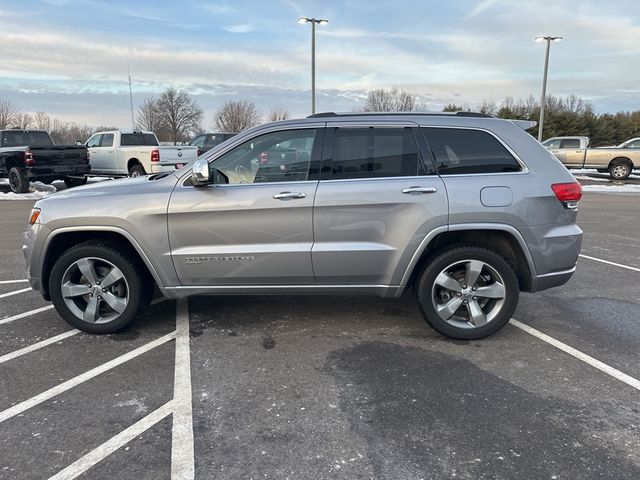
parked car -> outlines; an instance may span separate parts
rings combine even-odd
[[[628,140],[618,145],[617,144],[617,148],[639,149],[640,149],[640,137],[636,137]]]
[[[541,143],[548,149],[569,169],[576,169],[589,168],[596,169],[602,173],[608,172],[613,179],[620,180],[627,179],[634,169],[640,168],[640,150],[634,151],[634,148],[627,146],[592,148],[588,148],[590,141],[589,137],[579,136],[567,136],[563,137],[553,137]]]
[[[89,150],[91,157],[92,174],[106,176],[130,176],[134,177],[147,174],[174,170],[183,166],[197,157],[197,148],[188,146],[159,146],[157,138],[153,132],[141,131],[117,131],[109,131],[97,132],[89,138],[85,144]]]
[[[187,168],[164,174],[93,186],[36,202],[25,238],[24,250],[30,285],[54,304],[60,315],[77,328],[94,333],[114,332],[127,326],[148,304],[155,284],[166,298],[180,298],[195,294],[367,293],[396,298],[406,290],[414,291],[424,319],[440,333],[454,338],[475,339],[494,333],[509,321],[518,301],[519,291],[534,292],[565,284],[575,271],[583,233],[575,223],[581,186],[553,156],[524,130],[532,123],[461,112],[453,114],[326,114],[260,126],[234,137],[207,158],[199,158]],[[264,152],[278,152],[275,158],[259,161]]]
[[[189,144],[189,145],[198,147],[198,156],[202,155],[208,151],[212,148],[233,137],[238,134],[234,133],[207,133],[200,135],[196,136]]]
[[[24,193],[28,191],[30,181],[41,181],[47,183],[57,180],[63,180],[68,187],[76,186],[86,183],[85,175],[90,172],[89,157],[88,149],[83,146],[65,145],[56,146],[46,131],[34,130],[9,129],[0,131],[0,177],[8,178],[11,190],[16,193]]]

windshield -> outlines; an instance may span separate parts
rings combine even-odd
[[[25,131],[18,130],[14,131],[3,131],[0,144],[4,147],[24,146],[39,147],[50,147],[54,146],[53,142],[47,133],[43,131]]]

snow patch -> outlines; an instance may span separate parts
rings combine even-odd
[[[578,180],[590,181],[601,182],[610,182],[610,179],[597,177],[592,177],[580,175],[575,175],[575,178]]]
[[[636,184],[628,184],[626,185],[583,185],[582,188],[583,192],[593,192],[616,193],[640,193],[640,185]]]
[[[29,193],[15,193],[10,191],[6,193],[0,192],[0,201],[5,200],[37,200],[45,197],[48,195],[57,191],[57,189],[52,185],[45,184],[39,181],[30,183]],[[3,184],[8,183],[8,181],[2,182]]]

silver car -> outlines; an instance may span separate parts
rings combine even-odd
[[[24,252],[31,286],[54,304],[59,314],[74,326],[90,333],[109,333],[125,328],[148,304],[155,286],[168,299],[198,294],[238,294],[353,293],[397,297],[412,287],[425,320],[439,333],[458,339],[475,339],[490,335],[507,323],[515,309],[520,291],[533,292],[564,284],[574,273],[583,235],[575,220],[581,187],[556,158],[525,131],[532,123],[499,119],[477,114],[345,114],[325,113],[302,119],[266,124],[240,134],[175,172],[98,184],[60,192],[36,203],[25,238]]]

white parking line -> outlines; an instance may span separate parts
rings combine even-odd
[[[80,330],[74,329],[63,333],[50,338],[44,340],[23,348],[4,355],[0,357],[0,364],[37,350],[47,346],[61,341],[65,339],[80,333]]]
[[[630,270],[638,272],[640,272],[640,268],[638,268],[622,264],[617,263],[602,259],[582,254],[578,255],[584,258],[603,263],[611,265]]]
[[[172,413],[174,406],[174,401],[172,400],[143,418],[85,455],[50,478],[49,480],[69,480],[74,479],[132,440],[156,424],[167,416]]]
[[[52,304],[47,306],[43,307],[29,311],[9,317],[4,318],[0,319],[0,325],[4,324],[33,315],[49,310],[54,308]]]
[[[0,412],[0,423],[5,421],[29,409],[95,377],[120,365],[174,339],[176,335],[175,331],[142,346],[103,364],[66,381],[39,394]]]
[[[563,351],[564,352],[613,377],[640,391],[640,380],[630,376],[592,357],[534,328],[520,322],[512,318],[509,322],[516,327]]]
[[[0,284],[7,284],[20,283],[24,283],[29,281],[26,279],[17,279],[15,280],[6,280],[0,281]]]
[[[171,467],[171,480],[189,480],[194,478],[194,441],[192,415],[192,395],[190,365],[189,323],[188,300],[182,300],[177,302],[176,325],[176,344],[175,359],[174,392],[175,409],[173,417]]]
[[[0,294],[0,299],[26,292],[31,291],[31,287],[29,287],[24,289],[23,289],[6,293],[4,294]]]

